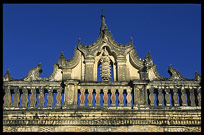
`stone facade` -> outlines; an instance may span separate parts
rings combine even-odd
[[[83,45],[79,39],[73,58],[66,60],[63,53],[61,53],[57,64],[54,64],[54,70],[51,76],[44,78],[40,78],[39,74],[43,71],[40,64],[30,70],[26,78],[18,79],[11,78],[9,69],[3,78],[4,101],[3,106],[3,131],[6,132],[201,132],[201,76],[195,72],[195,78],[191,79],[184,78],[171,64],[168,69],[171,78],[167,78],[163,77],[158,73],[149,51],[144,59],[139,58],[133,44],[132,37],[129,44],[124,45],[118,44],[113,38],[105,22],[105,17],[102,13],[101,18],[101,26],[99,36],[96,42],[90,45]],[[99,71],[103,81],[98,81],[97,75]],[[47,100],[47,106],[45,106],[45,100]],[[47,93],[47,97],[45,99],[45,93]],[[97,67],[101,65],[100,70]],[[55,99],[56,105],[53,105]],[[60,104],[64,101],[64,105]],[[113,81],[110,80],[112,76]],[[64,94],[64,100],[62,97]],[[13,103],[11,100],[13,97]]]

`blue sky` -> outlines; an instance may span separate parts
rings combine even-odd
[[[122,44],[126,44],[130,42],[130,37],[133,36],[133,43],[136,48],[138,55],[143,59],[149,50],[155,65],[156,63],[159,74],[165,77],[171,77],[168,73],[168,67],[171,63],[174,68],[178,69],[184,78],[194,78],[196,70],[201,75],[201,4],[3,4],[3,76],[9,68],[11,72],[11,77],[19,79],[25,77],[29,71],[31,69],[41,62],[42,64],[43,71],[40,77],[47,77],[51,75],[53,71],[53,64],[57,63],[59,56],[62,51],[67,59],[73,58],[74,49],[78,42],[78,38],[80,37],[82,44],[88,45],[94,43],[97,39],[99,34],[101,22],[101,9],[103,9],[107,25],[112,34],[115,41]]]

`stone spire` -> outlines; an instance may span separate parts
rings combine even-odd
[[[108,28],[105,22],[105,17],[103,13],[103,9],[102,8],[101,20],[101,24],[100,33],[106,34],[106,33],[108,30]]]

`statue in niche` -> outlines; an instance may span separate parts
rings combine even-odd
[[[111,69],[110,65],[111,67],[110,63],[110,59],[108,51],[107,51],[105,47],[104,50],[103,55],[102,55],[100,60],[101,64],[101,69],[100,67],[101,73],[101,75],[100,73],[102,80],[103,81],[109,81],[111,78],[111,71],[110,67]]]

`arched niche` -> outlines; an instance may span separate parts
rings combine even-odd
[[[113,73],[111,72],[112,75],[111,76],[113,77],[113,81],[117,81],[118,80],[117,77],[117,66],[116,55],[114,51],[111,51],[110,47],[108,46],[105,46],[101,47],[100,51],[96,53],[94,67],[94,80],[96,81],[100,80],[97,78],[98,72],[99,72],[101,71],[97,69],[99,69],[98,67],[100,66],[101,62],[102,55],[103,55],[105,51],[105,49],[108,54],[108,58],[110,59],[110,65],[112,69]]]

